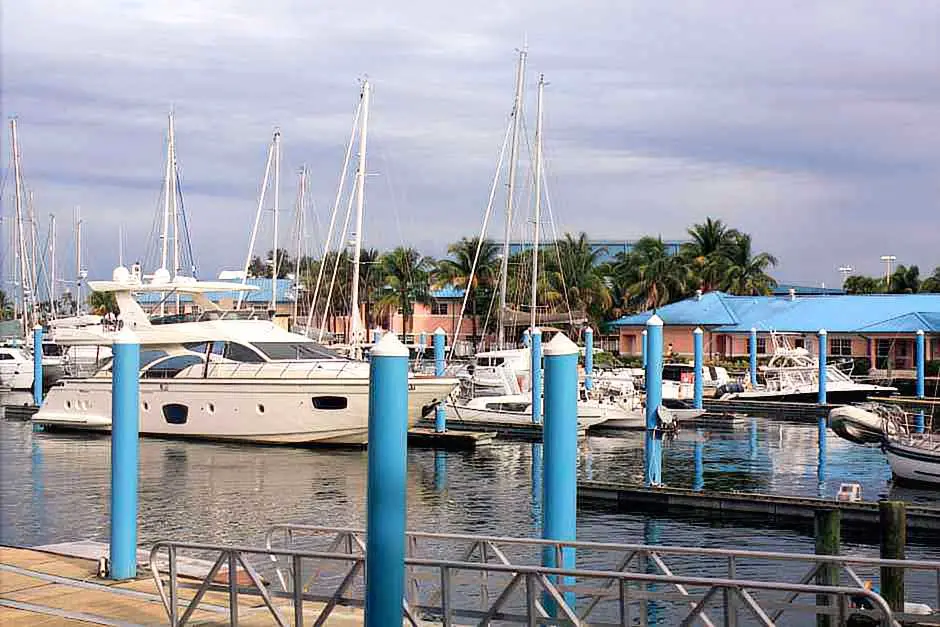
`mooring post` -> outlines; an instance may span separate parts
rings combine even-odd
[[[818,403],[824,406],[827,402],[827,332],[825,329],[818,330],[818,394]]]
[[[368,421],[367,519],[365,624],[369,627],[382,627],[401,624],[403,619],[404,569],[406,518],[406,468],[408,413],[408,349],[391,333],[385,335],[373,349],[370,370]]]
[[[112,392],[111,479],[110,577],[115,580],[136,578],[138,482],[139,448],[139,342],[135,335],[127,328],[118,333],[113,342]]]
[[[837,509],[818,509],[814,511],[815,551],[816,555],[839,555],[841,542],[841,512]],[[840,570],[838,565],[830,563],[821,565],[817,571],[816,584],[827,586],[838,586],[840,579]],[[816,623],[818,627],[829,627],[838,623],[832,615],[818,614]],[[818,594],[817,599],[817,605],[822,606],[834,605],[833,601],[827,594]]]
[[[585,387],[589,392],[593,386],[592,376],[593,372],[593,353],[594,349],[593,342],[593,329],[587,326],[584,330],[585,352],[584,364],[585,374]]]
[[[694,473],[693,490],[700,491],[704,488],[704,464],[703,460],[704,436],[703,429],[696,429],[696,436],[694,444]]]
[[[698,409],[703,409],[703,399],[704,385],[703,376],[704,364],[703,366],[704,356],[703,331],[701,328],[697,328],[693,331],[694,357],[694,365],[693,408]]]
[[[43,381],[43,356],[42,349],[43,327],[37,324],[33,329],[33,398],[35,407],[40,407],[42,403]]]
[[[543,433],[544,452],[543,467],[544,492],[543,501],[543,538],[551,540],[576,541],[577,473],[578,446],[577,403],[578,377],[578,347],[562,333],[558,333],[545,347],[545,417]],[[562,564],[557,562],[555,549],[545,546],[542,558],[542,566],[575,569],[575,550],[570,546],[562,550]],[[568,592],[564,595],[569,608],[575,608],[575,593]],[[554,616],[556,608],[554,601],[546,598],[546,609]],[[533,341],[540,336],[534,332]],[[574,582],[566,581],[561,584],[568,585]]]
[[[443,377],[445,373],[445,351],[446,333],[440,326],[433,332],[433,343],[435,371],[435,377]],[[435,410],[435,432],[442,433],[446,432],[446,418],[445,399],[441,399]]]
[[[885,559],[894,559],[901,560],[905,559],[906,534],[906,504],[902,501],[891,501],[883,500],[879,502],[880,518],[880,558]],[[880,571],[881,587],[881,595],[889,605],[893,611],[899,612],[903,611],[905,596],[904,568],[882,567]]]
[[[752,327],[749,333],[749,341],[748,345],[749,349],[749,372],[750,384],[752,388],[757,386],[757,332],[756,328]]]
[[[531,400],[531,419],[533,424],[542,424],[542,396],[543,392],[542,379],[542,354],[543,356],[541,330],[537,327],[530,331],[530,351],[531,355],[530,362]]]
[[[925,335],[923,330],[918,330],[916,334],[916,349],[915,353],[916,357],[916,397],[923,399],[925,396]],[[918,433],[923,433],[925,429],[925,417],[924,410],[922,407],[915,416],[915,431]]]
[[[662,403],[663,330],[663,322],[661,318],[654,314],[646,323],[647,358],[645,371],[646,387],[646,405],[645,412],[646,418],[645,449],[645,485],[650,486],[661,484],[662,451],[661,433],[658,427],[658,410]]]
[[[644,330],[641,335],[641,359],[642,367],[644,370],[647,366],[647,338],[648,334],[646,330]]]

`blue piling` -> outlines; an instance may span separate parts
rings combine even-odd
[[[645,372],[646,388],[646,430],[644,446],[645,456],[645,482],[647,486],[661,485],[662,451],[662,445],[661,434],[658,429],[658,410],[662,402],[663,331],[663,321],[655,314],[646,322],[646,332],[647,356]]]
[[[915,353],[916,375],[916,396],[919,398],[925,398],[925,335],[923,330],[918,330],[916,334],[916,349]],[[925,418],[923,408],[917,414],[915,418],[915,431],[918,433],[923,433],[925,429]]]
[[[585,372],[585,388],[590,391],[593,387],[593,382],[592,378],[593,370],[593,354],[594,350],[593,341],[593,331],[591,327],[586,327],[584,330],[585,352],[584,364]]]
[[[544,449],[543,472],[544,483],[543,506],[543,538],[553,540],[576,541],[577,476],[578,440],[577,430],[578,347],[563,334],[559,333],[545,346],[545,418],[543,434]],[[543,551],[542,566],[571,569],[575,568],[575,549],[569,548],[562,549],[562,563],[558,565],[555,551],[548,547]],[[566,603],[573,609],[575,602],[575,594],[565,593]],[[547,598],[547,610],[554,616],[555,603]],[[541,336],[537,333],[533,333],[533,341]]]
[[[701,328],[696,328],[693,333],[694,347],[694,383],[693,406],[696,409],[703,409],[703,387],[704,383],[703,378],[703,360],[704,362],[703,331]]]
[[[530,345],[531,357],[530,361],[531,383],[531,419],[533,424],[538,424],[542,423],[542,353],[541,330],[537,327],[531,330],[530,337]]]
[[[820,329],[817,334],[818,338],[818,365],[819,369],[818,380],[818,404],[827,404],[827,331],[824,329]]]
[[[43,356],[42,349],[43,329],[41,325],[36,325],[33,330],[33,399],[35,407],[40,407],[42,403],[43,367]]]
[[[704,488],[704,434],[702,429],[696,429],[696,438],[694,444],[693,458],[694,464],[694,471],[693,490],[700,491]]]
[[[641,335],[641,358],[642,368],[645,369],[647,365],[647,332],[648,331],[644,330]]]
[[[125,329],[118,334],[113,343],[112,392],[111,480],[110,577],[115,580],[136,578],[139,445],[139,361],[140,349],[138,339],[131,331]]]
[[[756,387],[757,383],[757,329],[752,327],[750,330],[748,346],[749,354],[749,373],[750,383],[752,387]]]
[[[434,331],[433,338],[434,361],[435,367],[435,376],[439,377],[443,377],[445,373],[445,354],[446,332],[439,327]],[[437,406],[435,412],[435,430],[438,434],[446,432],[446,411],[443,399]]]
[[[382,627],[401,624],[403,619],[404,570],[406,518],[406,468],[408,413],[408,383],[409,355],[407,349],[394,334],[386,334],[373,349],[370,369],[368,431],[367,509],[365,624],[369,627]]]

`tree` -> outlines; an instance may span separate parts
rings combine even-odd
[[[934,269],[933,273],[922,282],[920,286],[920,292],[925,293],[940,293],[940,265]]]
[[[381,256],[380,266],[384,281],[381,295],[376,307],[390,316],[397,310],[401,311],[403,318],[404,334],[410,334],[414,303],[430,304],[430,295],[429,276],[435,264],[430,257],[424,257],[414,248],[399,247]]]
[[[471,315],[472,335],[475,351],[477,347],[478,331],[478,317],[481,313],[479,306],[479,295],[493,288],[499,273],[499,249],[497,244],[488,238],[481,241],[479,237],[463,238],[447,247],[451,258],[440,260],[437,265],[436,275],[439,280],[448,282],[454,286],[468,291],[467,297]]]
[[[688,260],[702,290],[706,292],[716,289],[721,283],[722,279],[729,264],[729,259],[735,248],[735,239],[740,233],[735,229],[729,227],[720,220],[707,217],[704,223],[695,224],[686,231],[693,240],[683,245],[681,253]]]
[[[555,242],[555,255],[550,252],[543,255],[545,271],[540,281],[543,287],[545,301],[556,310],[581,310],[587,313],[593,325],[597,326],[603,321],[612,304],[611,292],[599,271],[598,259],[605,252],[601,249],[593,249],[586,234],[582,231],[576,239],[567,232],[561,240]]]
[[[653,309],[682,298],[688,294],[691,276],[688,266],[680,256],[670,255],[661,238],[642,237],[628,254],[619,253],[614,268],[614,276],[613,280],[620,283],[620,291],[626,294],[628,298],[627,309],[631,304],[644,309]]]
[[[729,267],[725,270],[723,289],[730,293],[740,295],[769,295],[777,283],[766,271],[777,264],[777,258],[765,251],[753,256],[751,236],[744,233],[735,233],[732,246],[728,254]]]
[[[12,318],[13,312],[13,304],[4,291],[0,289],[0,320],[4,320]]]
[[[920,287],[919,268],[915,265],[908,266],[900,265],[891,276],[889,283],[889,292],[897,294],[910,294],[917,293]]]
[[[88,297],[88,305],[93,312],[98,315],[104,315],[108,313],[118,314],[118,309],[115,296],[113,292],[106,292],[92,291]]]
[[[882,280],[867,276],[859,275],[847,276],[843,284],[843,290],[848,294],[872,294],[882,292],[885,284]]]
[[[258,256],[254,256],[249,264],[248,273],[248,278],[270,278],[272,274],[273,254],[273,249],[268,251],[263,259]],[[278,248],[277,271],[277,278],[281,279],[285,278],[295,270],[295,264],[287,250]]]

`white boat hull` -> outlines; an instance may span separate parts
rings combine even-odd
[[[531,424],[531,411],[508,411],[468,406],[459,402],[449,401],[446,406],[448,415],[462,421],[497,422],[523,424]],[[600,403],[596,401],[579,401],[578,406],[578,421],[581,427],[590,427],[612,419],[626,419],[630,417],[631,413],[613,404]]]
[[[265,380],[240,379],[236,380],[192,379],[140,380],[140,431],[142,435],[264,443],[361,445],[367,443],[369,379]],[[111,428],[111,381],[107,378],[65,381],[50,390],[41,409],[32,419],[37,424],[50,427],[109,432]],[[409,427],[437,401],[446,397],[457,383],[451,379],[415,378],[409,380]]]
[[[907,444],[896,440],[888,440],[883,447],[894,476],[903,481],[927,484],[940,485],[940,442],[934,442],[932,446]]]
[[[875,413],[853,406],[840,406],[829,412],[829,423],[834,432],[845,439],[858,444],[878,444],[884,439],[883,419]]]

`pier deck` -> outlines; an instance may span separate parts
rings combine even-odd
[[[0,547],[0,624],[8,627],[48,625],[143,625],[168,624],[168,618],[148,570],[138,569],[140,576],[135,580],[119,582],[98,578],[96,560],[72,557],[32,549]],[[207,592],[198,608],[191,617],[191,623],[198,625],[229,625],[228,593],[226,586],[220,585],[219,590]],[[239,593],[239,625],[271,625],[272,620],[260,596],[244,587]],[[336,608],[326,624],[342,627],[362,624],[362,611]],[[199,581],[180,575],[180,606],[185,606],[194,595]],[[311,625],[323,605],[317,603],[304,603],[304,622]],[[275,601],[285,618],[294,623],[290,601]]]

